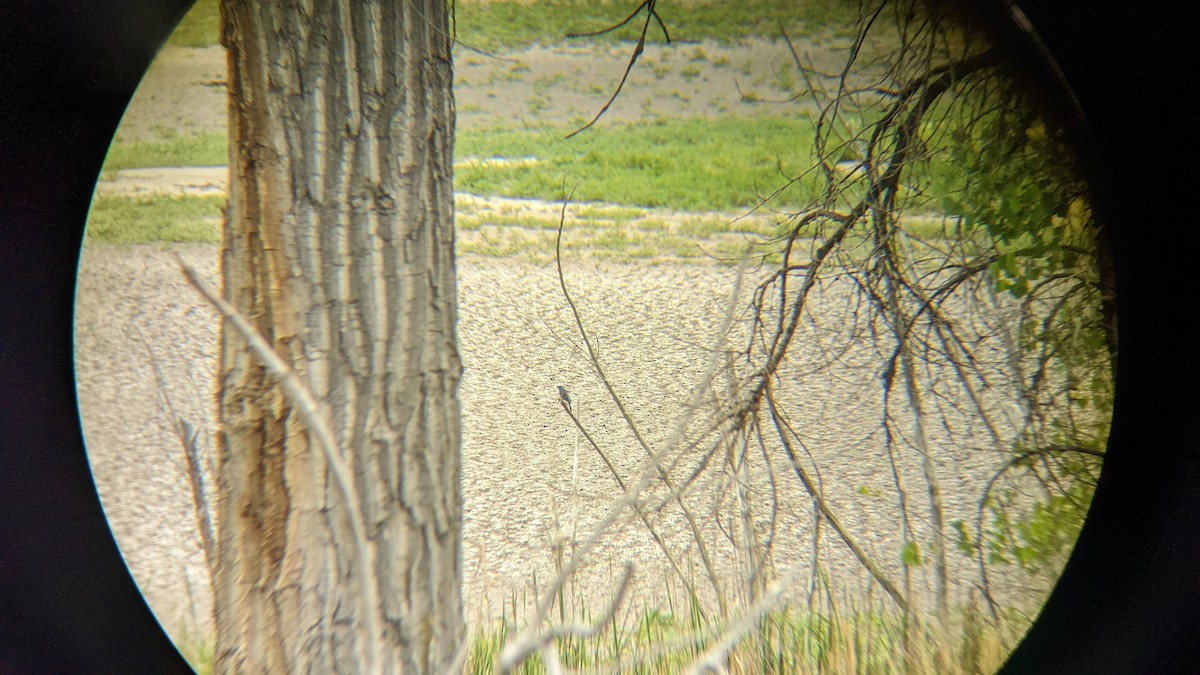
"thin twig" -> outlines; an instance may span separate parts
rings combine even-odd
[[[826,521],[831,525],[851,551],[872,576],[876,578],[903,611],[908,612],[908,601],[901,592],[850,535],[811,478],[800,464],[791,445],[781,427],[779,420],[780,412],[773,396],[768,393],[766,397],[771,415],[779,430],[779,437],[796,475],[812,498]]]
[[[309,389],[247,319],[231,304],[208,289],[194,268],[175,255],[184,277],[242,336],[263,364],[277,379],[285,395],[304,419],[316,439],[348,510],[348,517],[355,549],[355,561],[360,579],[362,613],[367,648],[363,663],[364,670],[369,673],[382,672],[382,631],[377,613],[378,605],[377,577],[375,570],[374,551],[366,534],[366,521],[357,490],[351,476],[351,470],[320,405]]]
[[[626,563],[619,585],[608,608],[602,616],[590,625],[576,624],[551,627],[537,634],[527,635],[507,643],[498,655],[498,671],[503,674],[511,672],[536,651],[543,650],[555,640],[566,638],[588,639],[603,632],[622,603],[628,591],[634,570],[632,563]]]
[[[194,430],[176,409],[166,384],[166,378],[154,350],[143,334],[139,332],[138,336],[148,354],[151,368],[158,387],[158,394],[161,400],[160,411],[171,417],[171,430],[180,444],[185,463],[183,471],[188,479],[193,501],[193,508],[211,590],[216,560],[216,540],[211,507],[208,501],[208,487],[205,478],[206,470],[210,478],[216,474],[212,469],[211,456],[208,462],[202,462],[198,448],[199,430]],[[173,464],[179,465],[172,459]]]
[[[512,63],[520,63],[519,59],[501,56],[495,53],[479,48],[475,47],[455,38],[453,43],[467,50],[485,57],[500,61]]]
[[[661,465],[657,457],[662,456],[654,451],[637,423],[629,413],[621,397],[615,390],[611,380],[601,364],[599,354],[584,325],[578,309],[567,287],[561,265],[561,241],[566,211],[571,195],[566,195],[561,213],[556,245],[556,263],[561,290],[572,312],[576,327],[587,350],[590,364],[608,393],[629,430],[650,459],[650,466],[657,471],[660,480],[675,497],[676,502],[690,529],[710,582],[717,594],[717,599],[722,614],[726,613],[727,609],[711,553],[705,542],[696,518],[671,481],[668,473]],[[684,414],[688,421],[699,403],[697,398]],[[711,377],[703,388],[695,392],[697,397],[710,385]],[[740,291],[740,270],[739,280],[735,286],[735,293]],[[681,439],[686,427],[677,430]],[[731,322],[733,310],[731,306],[728,317]]]
[[[649,518],[648,510],[643,508],[638,503],[632,506],[636,514],[641,520],[654,541],[663,552],[676,576],[684,582],[688,587],[689,592],[695,594],[695,587],[684,573],[670,547]],[[560,401],[565,411],[572,420],[581,434],[601,458],[623,494],[628,489],[627,484],[612,462],[565,401]],[[573,546],[576,538],[572,536]]]
[[[627,24],[640,12],[645,8],[647,15],[637,42],[622,76],[614,92],[591,121],[567,135],[568,139],[591,127],[598,122],[616,100],[623,88],[636,62],[644,51],[647,33],[651,20],[655,19],[663,31],[667,43],[670,44],[671,40],[667,27],[657,12],[655,6],[657,0],[644,0],[633,12],[620,22],[601,30],[589,33],[571,33],[566,36],[572,38],[596,36],[615,30]]]
[[[585,541],[581,543],[558,573],[545,594],[539,601],[530,628],[525,635],[513,638],[514,641],[536,641],[554,598],[562,587],[566,579],[576,571],[584,558],[597,546],[601,539],[624,514],[626,508],[637,510],[641,495],[661,466],[662,459],[682,441],[694,413],[715,377],[719,363],[720,345],[724,343],[732,327],[737,299],[740,293],[742,272],[740,268],[729,308],[723,321],[714,333],[714,342],[707,367],[662,449],[652,454],[648,463],[634,481],[627,483],[624,493],[612,503],[606,516]],[[561,240],[567,206],[572,195],[568,194],[564,199],[560,219],[556,249],[556,258],[560,285],[566,291],[561,262]],[[589,353],[595,356],[594,347],[585,334],[583,338]],[[579,323],[578,311],[568,293],[566,297]]]

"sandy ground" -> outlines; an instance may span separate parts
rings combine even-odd
[[[806,114],[812,110],[794,73],[793,58],[785,43],[757,40],[735,45],[704,43],[648,44],[622,92],[604,118],[605,122],[631,122],[666,117],[709,117],[726,114]],[[613,93],[628,62],[630,45],[566,43],[552,47],[538,47],[492,57],[458,48],[455,57],[455,94],[459,126],[465,128],[569,123],[590,120]],[[160,52],[127,110],[117,136],[126,141],[152,141],[202,133],[223,133],[227,127],[224,49],[215,46],[201,49],[166,47]],[[798,48],[822,72],[838,72],[841,58],[832,48],[845,45],[846,38],[795,38]]]
[[[575,346],[577,342],[552,267],[512,260],[467,257],[460,262],[461,349],[466,370],[462,386],[463,418],[465,599],[474,619],[497,614],[512,594],[527,590],[535,575],[544,582],[555,569],[549,541],[571,530],[585,534],[605,513],[616,486],[598,456],[581,443],[558,402],[557,385],[565,385],[591,431],[625,475],[635,474],[644,458]],[[161,620],[174,630],[206,631],[210,599],[178,443],[170,431],[171,410],[201,430],[201,445],[210,448],[213,434],[212,393],[217,327],[213,313],[182,280],[172,254],[178,253],[216,284],[215,246],[96,246],[83,250],[77,311],[77,364],[81,412],[94,472],[106,512],[130,567]],[[716,264],[606,264],[590,262],[567,268],[569,277],[619,393],[653,442],[662,442],[706,363],[705,350],[732,284],[733,272]],[[876,356],[867,348],[842,356],[843,366],[827,378],[804,374],[824,352],[811,335],[793,358],[794,421],[802,429],[831,499],[852,531],[894,572],[899,568],[886,552],[900,550],[890,469],[878,436]],[[575,587],[597,608],[623,560],[638,563],[640,590],[649,598],[664,592],[662,558],[639,526],[608,537]],[[964,434],[939,461],[950,517],[968,518],[983,482],[1001,458],[967,451],[970,421],[957,420]],[[811,502],[780,463],[776,553],[782,569],[810,564]],[[839,583],[856,585],[864,578],[853,559],[826,533],[824,561]],[[678,554],[694,557],[680,515],[669,508],[659,524]],[[702,519],[726,571],[737,557],[719,533],[720,519],[708,514]],[[703,514],[712,512],[710,485],[700,484],[693,507]],[[955,579],[967,586],[976,579],[970,564],[955,555]],[[905,478],[915,487],[921,481],[914,458]],[[841,311],[831,291],[828,312]],[[572,484],[579,486],[580,501],[572,502]]]
[[[551,266],[528,261],[465,256],[460,262],[460,341],[466,370],[463,382],[465,600],[472,620],[494,615],[537,580],[542,585],[555,568],[549,541],[572,530],[580,537],[603,517],[615,484],[598,456],[583,445],[558,401],[556,386],[566,385],[582,418],[625,474],[637,473],[644,456],[575,346],[577,340]],[[76,352],[81,413],[93,468],[107,515],[132,571],[161,621],[177,638],[209,631],[211,601],[188,488],[170,421],[176,414],[200,429],[200,445],[211,448],[217,325],[213,313],[184,282],[173,259],[177,252],[216,284],[217,248],[210,246],[88,245],[81,256],[76,322]],[[568,261],[568,276],[616,386],[653,442],[662,442],[706,362],[705,348],[734,279],[731,269],[715,263]],[[815,330],[793,357],[785,387],[831,501],[849,527],[891,572],[898,571],[899,527],[890,493],[892,474],[878,434],[877,357],[868,346],[845,354],[835,375],[816,378],[810,368],[829,349]],[[608,98],[629,52],[561,47],[525,51],[498,59],[460,52],[456,68],[461,125],[534,123],[589,114]],[[782,100],[791,94],[776,75],[791,58],[785,46],[755,43],[733,49],[708,44],[648,49],[626,95],[610,113],[614,120],[763,110],[784,104],[742,102],[743,94]],[[118,134],[129,141],[224,130],[223,53],[213,49],[166,49],[151,69]],[[632,526],[607,537],[574,587],[594,607],[602,606],[622,561],[636,562],[638,598],[652,599],[665,590],[661,556],[642,528]],[[949,451],[938,460],[950,518],[971,516],[980,488],[1002,458],[967,451],[976,430],[969,420],[956,420]],[[812,504],[781,465],[775,525],[777,559],[782,568],[810,569]],[[220,194],[224,168],[129,171],[99,185],[100,193],[133,193],[168,190],[191,194]],[[699,484],[694,503],[725,572],[738,560],[724,540],[707,484]],[[822,560],[839,584],[860,585],[864,574],[825,528]],[[696,560],[677,510],[666,509],[658,521],[670,545],[683,559]],[[826,297],[827,326],[837,326],[847,308],[834,283]],[[954,579],[965,590],[978,576],[968,560],[952,556]],[[997,582],[1014,593],[1022,579],[1002,576]],[[919,486],[915,461],[904,477]],[[833,69],[823,58],[813,46],[818,68]],[[917,571],[916,587],[925,587],[924,570]]]

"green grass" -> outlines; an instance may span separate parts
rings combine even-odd
[[[695,119],[632,125],[600,125],[571,139],[563,139],[570,129],[559,127],[525,130],[502,129],[466,131],[458,135],[457,149],[460,156],[538,157],[539,165],[456,169],[456,189],[472,194],[561,200],[564,179],[576,201],[602,201],[631,206],[655,207],[689,211],[734,211],[757,203],[756,195],[774,190],[809,167],[812,130],[809,121],[766,117],[727,117],[714,120]],[[803,180],[781,195],[780,205],[804,205],[815,195],[816,180]]]
[[[634,125],[600,125],[571,139],[564,139],[568,128],[460,130],[457,145],[456,190],[470,194],[560,201],[564,184],[575,191],[568,225],[571,243],[593,254],[627,258],[696,257],[704,251],[723,256],[739,253],[745,242],[721,235],[746,228],[747,222],[731,227],[728,217],[711,212],[737,213],[757,203],[756,197],[786,184],[788,178],[810,167],[811,123],[805,119],[755,116],[740,118],[669,120]],[[95,241],[216,241],[211,221],[220,205],[220,198],[155,198],[149,199],[99,199],[94,209],[88,237]],[[489,228],[486,234],[461,244],[459,251],[487,255],[546,255],[552,249],[544,237],[500,235],[494,226],[543,231],[556,229],[558,214],[530,216],[459,209],[459,231],[468,232]],[[114,143],[104,171],[149,166],[219,165],[225,160],[227,139],[221,134],[181,137],[154,142]],[[952,221],[912,218],[903,225],[908,234],[925,239],[961,239]],[[784,191],[773,203],[773,208],[806,206],[819,189],[819,176],[813,172]],[[910,205],[911,213],[937,212],[937,186],[924,185],[924,196]],[[465,159],[533,157],[534,162],[461,164]],[[790,225],[784,222],[776,232],[755,225],[748,230],[763,237],[781,233]],[[645,208],[694,213],[672,217]],[[862,191],[859,186],[850,189],[848,198]]]
[[[460,167],[456,172],[456,189],[471,194],[561,200],[564,178],[569,189],[576,189],[574,200],[692,211],[725,211],[742,209],[757,203],[756,195],[781,187],[789,176],[808,169],[812,134],[811,122],[777,117],[730,117],[715,119],[668,120],[632,125],[602,124],[571,139],[563,139],[571,128],[460,130],[456,146],[458,157],[537,157],[538,165]],[[114,143],[104,165],[105,172],[131,168],[222,165],[227,161],[226,137],[217,133],[152,142]],[[793,206],[806,204],[816,194],[815,176],[788,189],[776,204]]]
[[[728,669],[735,673],[877,673],[936,672],[951,675],[992,672],[1001,666],[1019,631],[1000,632],[969,614],[947,635],[936,635],[927,630],[917,630],[914,649],[905,654],[903,618],[893,613],[844,611],[815,613],[786,608],[771,612],[737,644],[729,656]],[[722,628],[717,622],[681,607],[676,614],[666,607],[631,615],[620,612],[608,622],[600,634],[590,639],[568,638],[555,640],[556,651],[565,668],[596,672],[651,673],[681,673],[712,645],[712,636]],[[499,652],[519,628],[506,606],[505,617],[473,631],[464,671],[468,675],[494,674]],[[200,675],[212,673],[212,645],[189,644],[184,653]],[[547,671],[540,654],[536,653],[514,671],[521,675],[541,675]],[[584,608],[576,619],[588,625],[596,619]]]
[[[183,637],[175,644],[181,654],[199,675],[209,675],[213,672],[215,656],[214,651],[214,640],[196,637],[185,631]]]
[[[778,38],[781,23],[795,34],[848,26],[856,17],[855,3],[844,0],[813,1],[797,3],[793,0],[743,0],[737,3],[726,0],[699,0],[694,2],[665,4],[657,7],[674,40],[713,40],[726,43],[752,37]],[[481,4],[460,1],[457,6],[457,27],[459,39],[465,44],[489,50],[515,49],[535,44],[554,44],[562,42],[568,33],[597,31],[619,22],[636,6],[637,2],[597,2],[586,0],[540,0],[536,3],[496,2]],[[608,42],[633,41],[637,39],[644,21],[644,14],[617,31],[584,40]],[[663,41],[662,32],[653,24],[647,39]]]
[[[592,0],[540,0],[535,3],[503,2],[480,3],[476,0],[459,0],[456,4],[456,26],[458,39],[469,46],[490,50],[517,49],[531,45],[561,43],[567,33],[595,31],[621,21],[636,6],[636,2],[596,2]],[[711,40],[731,42],[750,37],[778,38],[781,23],[793,34],[846,27],[856,16],[856,3],[850,0],[811,0],[799,3],[794,0],[699,0],[694,2],[663,4],[658,10],[675,40]],[[168,41],[169,46],[202,47],[216,44],[218,37],[218,0],[198,0]],[[643,22],[640,17],[619,30],[587,40],[609,43],[636,40]],[[662,41],[661,31],[653,25],[648,39]]]
[[[708,256],[732,259],[741,256],[749,239],[759,240],[771,236],[771,226],[744,221],[732,226],[727,218],[701,215],[667,218],[657,212],[595,204],[581,205],[569,210],[563,245],[564,255],[570,258],[593,258],[617,261],[659,262],[675,259],[697,259]],[[175,196],[96,198],[88,220],[87,239],[89,243],[131,244],[136,243],[219,243],[220,216],[224,201],[221,197]],[[490,257],[516,257],[537,262],[553,261],[558,223],[558,212],[513,212],[461,203],[456,214],[457,254]]]
[[[767,614],[756,628],[747,633],[730,654],[726,666],[733,673],[873,673],[936,672],[950,674],[992,672],[1001,665],[1015,639],[1011,627],[1005,635],[966,612],[948,634],[939,635],[925,629],[917,629],[911,651],[905,653],[903,616],[893,613],[845,610],[815,613],[785,607]],[[556,640],[556,649],[563,666],[588,672],[679,673],[695,662],[712,645],[712,636],[721,630],[719,622],[682,607],[677,614],[666,607],[611,619],[604,632],[591,639],[568,638]],[[507,612],[504,620],[474,631],[465,671],[470,675],[492,673],[500,650],[517,628]],[[514,671],[526,675],[540,675],[547,671],[538,653]],[[586,624],[594,620],[584,608],[577,619]]]
[[[219,28],[219,21],[218,0],[198,0],[191,10],[186,14],[168,40],[166,45],[180,47],[204,47],[216,44],[218,40]]]
[[[94,201],[89,215],[86,233],[88,242],[129,244],[149,242],[192,243],[219,243],[220,216],[225,203],[224,197],[188,197],[155,196],[151,197],[99,197]]]
[[[105,160],[104,171],[108,172],[132,168],[151,167],[214,166],[225,165],[228,160],[228,137],[224,134],[210,133],[192,136],[182,136],[159,141],[126,142],[118,141],[113,143]]]

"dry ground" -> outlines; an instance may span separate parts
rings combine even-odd
[[[536,576],[542,584],[554,568],[548,544],[558,527],[584,532],[601,517],[614,483],[595,454],[583,447],[578,462],[579,505],[570,498],[578,437],[558,404],[556,385],[566,385],[582,414],[627,473],[636,471],[642,456],[575,347],[574,333],[551,266],[534,260],[467,257],[460,261],[460,335],[466,372],[463,380],[465,597],[472,619],[496,614]],[[107,515],[132,571],[164,625],[177,637],[209,631],[210,595],[177,445],[170,432],[168,407],[198,426],[206,448],[213,438],[212,374],[216,356],[216,319],[179,276],[172,254],[179,253],[216,283],[217,250],[212,246],[92,245],[84,249],[79,272],[76,345],[80,406],[93,469]],[[659,261],[625,264],[570,260],[567,272],[609,367],[636,420],[661,440],[706,361],[705,349],[734,275],[720,264]],[[798,369],[791,384],[805,394],[796,410],[835,506],[872,552],[898,551],[895,505],[887,496],[892,475],[874,430],[879,418],[868,402],[877,380],[865,352],[861,362],[835,378],[805,379]],[[457,57],[458,106],[462,125],[520,125],[590,116],[607,98],[629,55],[625,49],[569,47],[531,49],[497,59],[464,52]],[[792,58],[784,46],[762,42],[728,48],[710,44],[650,48],[611,116],[614,120],[779,110],[785,103],[745,103],[742,96],[782,100],[788,93],[777,73]],[[224,130],[223,53],[215,48],[164,50],[135,98],[119,134],[129,141]],[[612,585],[612,568],[628,558],[638,562],[638,590],[648,599],[665,589],[653,543],[635,526],[609,538],[578,584],[595,608]],[[970,514],[982,483],[999,459],[955,451],[946,455],[941,466],[952,518]],[[808,565],[812,504],[792,489],[781,501],[777,527],[780,561],[787,565]],[[840,583],[857,584],[863,576],[844,549],[827,538],[825,563]],[[671,542],[686,556],[686,540],[677,517],[663,521]],[[975,579],[967,563],[955,557],[956,574],[965,584]],[[127,175],[132,190],[165,177]],[[182,182],[204,189],[212,174],[196,173]],[[813,44],[808,44],[820,68],[832,68]],[[797,367],[821,355],[814,351],[796,358]]]
[[[792,100],[799,85],[794,74],[793,57],[784,42],[750,41],[737,45],[675,43],[670,46],[649,43],[623,91],[604,119],[614,122],[632,122],[660,117],[711,116],[726,114],[788,114],[805,112],[804,97]],[[455,57],[455,91],[459,125],[463,128],[519,127],[591,119],[613,92],[629,59],[629,45],[590,44],[579,42],[488,56],[458,48]],[[197,48],[164,47],[148,72],[123,121],[117,137],[127,141],[151,141],[194,134],[223,132],[227,126],[224,83],[225,57],[222,47]],[[836,72],[842,64],[832,48],[847,42],[843,37],[796,38],[798,50],[810,56],[819,70]]]
[[[496,616],[506,600],[528,589],[535,574],[544,583],[554,569],[550,540],[577,526],[581,538],[604,514],[617,487],[598,456],[581,442],[558,402],[557,385],[566,385],[581,416],[626,476],[636,474],[644,457],[575,346],[577,342],[552,266],[514,260],[470,257],[460,261],[460,339],[465,371],[463,390],[466,601],[472,614]],[[171,628],[207,629],[209,596],[178,444],[171,432],[167,405],[202,431],[201,443],[210,447],[217,326],[213,313],[182,279],[173,258],[176,251],[216,283],[216,246],[96,246],[83,251],[77,312],[77,368],[82,417],[97,483],[111,524],[133,572],[162,621]],[[707,363],[706,350],[735,276],[730,269],[714,264],[619,264],[591,262],[569,265],[568,276],[616,386],[649,438],[661,443]],[[847,367],[831,376],[802,375],[822,353],[806,340],[795,357],[793,415],[821,469],[826,490],[853,532],[895,572],[899,563],[885,552],[900,550],[891,475],[878,433],[877,384],[871,350],[842,356]],[[638,588],[649,598],[664,592],[662,561],[645,532],[634,525],[609,538],[577,585],[596,608],[613,582],[613,570],[629,559],[639,564]],[[781,465],[776,551],[783,568],[809,565],[812,505]],[[951,517],[969,517],[982,484],[1000,459],[953,447],[939,461]],[[857,585],[863,577],[846,550],[826,534],[824,560],[840,583]],[[677,553],[687,558],[690,546],[680,518],[669,509],[661,524]],[[716,531],[717,520],[704,520],[719,556],[731,563],[736,556]],[[976,580],[967,562],[955,556],[957,576],[965,585]],[[570,496],[577,447],[579,505]],[[907,477],[911,485],[920,485],[915,460]],[[704,513],[708,497],[698,493],[695,508]],[[832,295],[828,312],[840,312]]]

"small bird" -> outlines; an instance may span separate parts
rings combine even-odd
[[[569,408],[571,405],[571,400],[568,392],[563,386],[559,385],[558,390],[560,397],[566,404]]]

